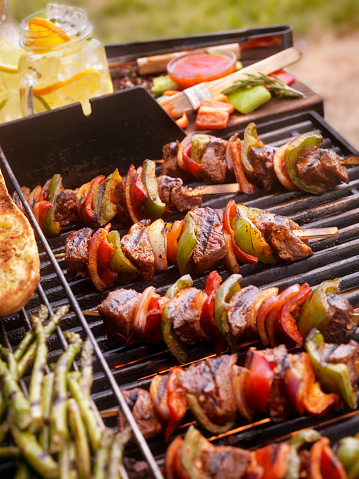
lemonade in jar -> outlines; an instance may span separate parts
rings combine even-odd
[[[22,115],[25,116],[71,104],[75,102],[81,102],[84,113],[88,115],[91,111],[89,100],[90,98],[114,92],[109,70],[105,50],[100,41],[92,37],[93,27],[83,9],[59,4],[48,4],[47,9],[25,18],[20,24],[20,43],[23,49],[23,53],[19,61],[20,87],[20,100]]]
[[[19,27],[16,21],[9,14],[8,9],[7,0],[0,0],[0,123],[16,119],[21,117],[19,94],[19,86],[18,61],[21,53],[21,49],[19,43]]]

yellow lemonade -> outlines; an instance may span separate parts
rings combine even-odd
[[[107,94],[113,91],[105,50],[100,41],[92,37],[93,26],[88,21],[86,13],[80,8],[54,4],[48,4],[47,10],[35,14],[23,20],[20,25],[21,38],[20,42],[24,51],[19,61],[20,85],[20,97],[21,109],[23,116],[71,104],[80,101],[85,114],[89,114],[91,110],[89,100],[90,98]]]
[[[0,123],[16,119],[21,117],[19,94],[19,83],[18,62],[21,52],[19,41],[19,27],[15,20],[9,15],[6,0],[0,0]]]

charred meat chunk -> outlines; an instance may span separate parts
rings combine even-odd
[[[103,319],[107,334],[109,340],[113,342],[128,345],[134,344],[138,339],[134,331],[133,324],[133,318],[135,310],[140,298],[141,294],[131,289],[121,289],[110,292],[107,297],[98,307],[98,311]]]
[[[150,220],[143,220],[131,226],[129,233],[121,238],[121,246],[124,253],[132,263],[134,263],[138,268],[143,279],[149,281],[154,277],[155,271],[153,251],[148,236],[147,226],[151,224]]]
[[[196,234],[197,243],[194,249],[193,258],[196,273],[202,273],[212,269],[224,258],[227,253],[223,230],[223,211],[206,207],[208,208],[196,208],[188,213],[194,221],[197,229]]]
[[[57,195],[56,198],[54,210],[54,220],[58,222],[63,226],[68,225],[69,223],[78,221],[77,207],[76,190],[65,189],[61,189]]]
[[[138,425],[140,430],[146,439],[157,435],[162,432],[163,425],[158,417],[152,402],[150,394],[148,391],[140,388],[134,388],[136,389],[121,391]],[[120,431],[124,430],[128,425],[126,419],[120,410],[118,420],[118,427]]]
[[[77,275],[75,276],[87,277],[88,266],[89,250],[89,245],[90,241],[93,231],[91,228],[86,227],[70,234],[66,240],[65,253],[65,261],[67,266],[68,272]]]
[[[227,145],[227,141],[219,138],[214,138],[216,139],[212,139],[204,150],[201,160],[201,165],[200,174],[204,181],[212,183],[222,183],[225,181],[227,170],[226,153]]]
[[[208,358],[196,364],[191,365],[186,371],[182,372],[181,377],[182,385],[186,392],[195,396],[208,418],[214,423],[220,425],[224,425],[230,421],[235,420],[237,413],[237,409],[232,386],[232,365],[236,363],[238,357],[235,354],[231,355],[225,355],[215,358]]]
[[[22,213],[26,215],[26,212],[23,204],[17,192],[15,191],[13,194],[12,198],[17,207],[19,208]],[[27,187],[21,187],[22,192],[24,195],[27,202],[29,203],[29,199],[31,192],[31,190]]]
[[[338,162],[342,158],[332,150],[319,148],[313,145],[303,149],[302,154],[298,157],[297,168],[299,178],[308,184],[313,183],[327,188],[331,188],[343,182],[348,183],[349,181],[347,169]]]
[[[166,175],[177,178],[180,178],[184,180],[188,179],[188,175],[181,169],[178,163],[177,158],[179,143],[177,140],[176,142],[172,142],[167,144],[163,146],[162,156],[164,161],[161,167],[161,175]]]
[[[204,447],[200,454],[200,458],[202,465],[202,471],[206,474],[203,477],[210,479],[239,479],[245,476],[250,457],[250,452],[243,450],[244,449],[228,446],[216,446],[211,445],[211,447]]]
[[[248,154],[248,158],[255,172],[256,182],[259,186],[263,187],[266,191],[270,191],[274,189],[280,185],[279,181],[276,174],[274,170],[273,161],[275,153],[277,149],[273,147],[267,146],[262,147],[253,147],[249,149]]]
[[[288,218],[271,213],[265,213],[254,218],[253,221],[257,227],[264,236],[266,240],[274,249],[280,258],[291,261],[296,261],[311,256],[313,252],[310,247],[301,240],[298,236],[294,234],[292,230],[301,228],[295,222]]]
[[[202,292],[195,288],[186,288],[179,291],[179,293],[175,296],[171,302],[175,309],[175,312],[173,324],[173,329],[179,340],[189,345],[195,344],[200,336],[200,319],[202,307],[198,303],[202,297]]]
[[[337,364],[338,363],[343,363],[347,365],[352,386],[355,391],[357,390],[357,382],[358,372],[356,366],[359,359],[359,345],[356,341],[352,340],[347,344],[333,344],[323,343],[320,347],[322,348],[321,353],[323,353],[324,360],[329,363]]]
[[[251,285],[242,289],[231,298],[228,309],[228,320],[233,338],[238,343],[248,337],[251,330],[251,310],[255,300],[260,293],[259,289],[252,285]]]
[[[125,194],[125,183],[123,179],[120,179],[122,180],[117,183],[115,188],[113,201],[115,202],[117,211],[117,215],[120,219],[121,217],[121,222],[124,222],[129,216],[129,215],[126,203]]]
[[[354,338],[356,332],[357,326],[352,320],[351,316],[354,310],[351,304],[344,298],[336,294],[328,293],[327,296],[327,300],[333,313],[329,322],[321,331],[326,342],[331,343],[343,344],[347,343]]]
[[[157,182],[160,199],[166,204],[166,211],[170,214],[180,211],[180,212],[187,211],[196,207],[200,207],[202,203],[201,197],[193,197],[189,196],[187,187],[182,185],[184,184],[180,178],[173,178],[166,175],[157,176]]]

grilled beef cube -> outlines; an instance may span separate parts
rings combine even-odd
[[[170,214],[180,211],[180,212],[187,211],[198,206],[201,206],[202,202],[201,197],[192,197],[188,195],[188,188],[185,186],[180,178],[173,178],[166,175],[157,176],[157,182],[160,199],[166,204],[166,211]]]
[[[321,350],[320,352],[323,353],[324,360],[329,363],[337,364],[338,363],[343,363],[347,365],[352,386],[355,391],[357,388],[357,381],[358,373],[356,365],[359,359],[359,345],[356,341],[352,340],[347,344],[332,344],[324,343],[320,346]]]
[[[336,294],[328,293],[327,296],[327,300],[331,308],[334,312],[329,323],[321,331],[326,342],[331,343],[343,344],[347,343],[354,338],[356,332],[357,326],[356,324],[352,322],[351,315],[354,310],[351,304],[344,298]]]
[[[171,302],[175,308],[175,315],[173,323],[173,330],[177,337],[183,342],[189,345],[195,344],[201,336],[200,329],[200,318],[202,309],[201,304],[198,304],[203,296],[199,290],[195,288],[184,288],[175,296]]]
[[[116,205],[117,212],[117,216],[122,219],[121,220],[121,224],[122,223],[129,218],[129,215],[126,203],[125,194],[125,183],[123,179],[121,179],[121,181],[117,183],[115,188],[113,200]]]
[[[161,170],[161,175],[167,175],[176,178],[180,178],[184,180],[188,180],[189,176],[186,172],[181,169],[177,161],[177,156],[179,144],[178,140],[177,142],[172,142],[167,144],[163,146],[162,154],[164,162],[162,163]]]
[[[273,161],[275,153],[277,148],[272,147],[268,146],[262,147],[253,147],[249,149],[248,154],[248,158],[255,171],[255,183],[263,188],[267,191],[271,191],[280,185],[279,181],[276,174],[274,170]]]
[[[263,213],[252,220],[264,236],[266,240],[274,249],[280,258],[291,261],[296,261],[307,257],[313,254],[313,252],[310,247],[306,244],[296,235],[291,231],[294,229],[300,229],[299,225],[290,219],[282,216],[270,213]]]
[[[210,445],[210,446],[203,448],[198,458],[202,465],[203,475],[200,476],[205,479],[239,479],[245,476],[251,453],[240,448],[228,446],[216,446]]]
[[[208,208],[196,208],[188,213],[194,221],[197,229],[196,234],[197,243],[194,249],[193,258],[196,273],[202,273],[212,269],[226,256],[226,246],[223,231],[223,211],[206,207]]]
[[[54,220],[58,222],[63,226],[67,225],[72,222],[78,222],[77,205],[76,190],[63,189],[59,191],[58,195],[56,197],[54,212]]]
[[[230,327],[231,333],[238,344],[249,336],[251,329],[251,321],[250,316],[254,301],[260,293],[259,289],[252,285],[251,285],[242,289],[231,298],[228,309],[228,320]]]
[[[212,183],[224,183],[226,177],[227,171],[226,153],[227,145],[227,141],[219,138],[211,139],[211,140],[204,150],[203,154],[201,158],[201,165],[200,174],[204,181]]]
[[[149,464],[145,461],[140,461],[134,458],[130,457],[123,457],[123,464],[126,470],[129,479],[152,479],[153,477],[150,468]]]
[[[214,358],[208,358],[203,361],[192,365],[181,374],[181,383],[186,392],[195,395],[208,418],[214,423],[218,425],[225,425],[226,423],[235,419],[237,415],[237,409],[232,387],[232,365],[236,363],[237,359],[237,355],[225,355]]]
[[[155,273],[154,256],[152,248],[148,238],[148,232],[147,227],[151,224],[151,220],[142,220],[131,227],[128,234],[122,237],[121,242],[121,246],[124,253],[132,263],[134,263],[138,268],[143,279],[149,281],[153,278]]]
[[[98,307],[98,311],[103,319],[108,339],[113,342],[125,345],[133,345],[138,339],[134,331],[133,324],[133,318],[135,310],[140,298],[141,294],[131,289],[119,289],[109,293],[107,297]]]
[[[75,276],[87,277],[88,264],[89,252],[89,245],[90,241],[93,231],[91,228],[85,227],[78,231],[71,233],[66,240],[65,253],[65,260],[67,267],[68,272],[77,275]]]
[[[349,181],[347,169],[338,162],[342,158],[332,150],[323,149],[313,145],[303,149],[302,154],[298,157],[297,167],[298,175],[300,179],[307,183],[311,183],[328,188],[331,188],[343,182],[348,183]]]
[[[140,430],[146,439],[157,435],[162,432],[163,426],[154,408],[150,395],[148,391],[140,388],[133,388],[135,389],[121,391],[138,425]],[[122,412],[120,410],[118,418],[118,427],[121,432],[123,430],[129,426]]]

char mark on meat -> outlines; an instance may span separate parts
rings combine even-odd
[[[76,190],[63,189],[59,191],[58,195],[56,197],[54,212],[54,220],[58,222],[63,226],[67,225],[72,222],[78,222]]]
[[[331,188],[343,182],[348,183],[349,181],[347,169],[338,162],[342,158],[332,150],[319,148],[313,145],[303,149],[302,154],[298,157],[297,168],[298,174],[300,179],[309,184],[312,183],[327,188]]]
[[[106,298],[98,307],[98,311],[103,319],[108,339],[113,342],[125,345],[133,345],[138,339],[134,331],[133,324],[133,319],[135,310],[140,298],[141,294],[131,289],[118,289],[120,290],[111,291]]]
[[[138,268],[143,279],[149,281],[153,278],[155,273],[154,256],[152,248],[148,238],[148,231],[147,227],[151,223],[150,220],[143,220],[131,226],[129,233],[121,238],[121,246],[123,251],[130,261],[134,263]]]
[[[129,391],[121,391],[124,397],[128,406],[130,408],[140,430],[146,439],[157,435],[162,432],[163,426],[156,412],[149,392],[140,388],[136,388]],[[120,410],[118,418],[118,427],[121,432],[123,430],[129,426],[122,412]]]
[[[260,293],[259,289],[252,285],[251,285],[242,289],[231,298],[228,309],[228,320],[231,333],[235,340],[238,344],[245,339],[248,339],[251,329],[251,321],[250,316],[254,301]]]
[[[233,355],[224,355],[217,358],[208,358],[203,361],[192,365],[185,371],[181,372],[181,383],[187,393],[194,395],[210,420],[214,423],[219,425],[223,425],[230,421],[235,420],[237,413],[237,409],[232,387],[232,365],[237,362],[237,357],[234,353]]]
[[[277,149],[273,147],[267,146],[262,147],[253,147],[249,149],[248,154],[248,158],[255,172],[256,180],[256,185],[263,187],[266,191],[270,191],[278,187],[280,183],[274,170],[273,162],[275,153]]]
[[[66,240],[65,253],[65,260],[67,267],[68,272],[71,274],[75,274],[76,276],[87,277],[88,267],[89,249],[89,245],[91,237],[93,232],[91,228],[85,227],[78,231],[71,233]]]
[[[201,160],[201,165],[200,174],[203,179],[207,182],[214,183],[224,183],[227,173],[226,151],[227,147],[227,141],[219,138],[214,138],[216,139],[212,139],[204,150]]]
[[[226,256],[226,247],[223,230],[223,212],[220,210],[209,208],[196,208],[188,213],[194,221],[197,230],[196,235],[197,243],[194,249],[193,258],[196,273],[202,273],[212,269]]]
[[[274,249],[280,258],[291,261],[296,261],[307,257],[313,254],[313,252],[309,246],[301,240],[298,236],[294,234],[292,230],[301,228],[295,222],[288,218],[271,213],[263,213],[252,220],[264,236],[266,240]]]
[[[187,288],[180,291],[174,298],[171,303],[175,309],[175,315],[173,323],[173,329],[179,340],[189,345],[195,344],[198,340],[200,336],[200,318],[201,308],[198,307],[198,295],[202,293],[197,288]]]

